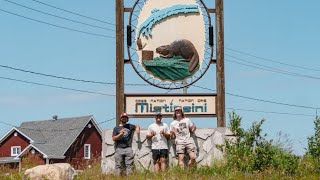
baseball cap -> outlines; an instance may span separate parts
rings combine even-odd
[[[128,117],[129,116],[125,113],[122,113],[120,116],[120,118],[124,117]]]
[[[161,112],[157,112],[156,111],[155,116],[162,116],[162,113]]]

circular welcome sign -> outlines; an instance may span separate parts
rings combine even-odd
[[[211,62],[213,53],[212,40],[212,29],[210,15],[204,3],[200,0],[137,0],[134,5],[129,18],[129,25],[127,29],[129,36],[128,51],[128,55],[132,65],[137,74],[145,81],[154,86],[165,89],[178,89],[192,85],[194,83],[202,77],[209,67]]]

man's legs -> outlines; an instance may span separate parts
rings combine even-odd
[[[196,148],[194,144],[195,143],[189,143],[188,145],[187,143],[186,149],[187,147],[187,151],[189,155],[190,161],[189,159],[188,166],[191,167],[195,164],[196,154]]]
[[[190,159],[188,163],[188,166],[191,167],[195,164],[196,154],[195,152],[190,152],[189,155]]]
[[[184,163],[185,151],[185,147],[186,149],[185,145],[181,144],[177,144],[176,147],[176,151],[178,155],[178,163],[180,167],[180,168],[184,168]]]
[[[160,150],[160,161],[161,171],[164,172],[165,172],[166,168],[166,162],[168,155],[168,149],[164,149]]]
[[[153,160],[154,170],[155,173],[158,173],[160,168],[159,165],[159,159],[157,160]]]
[[[182,168],[183,170],[184,166],[184,158],[185,154],[184,153],[180,153],[179,155],[178,153],[178,163],[181,169]]]
[[[153,149],[152,151],[152,155],[154,168],[154,172],[157,173],[158,173],[160,168],[159,165],[160,154],[160,150],[158,149]]]
[[[121,168],[123,161],[122,163],[123,159],[123,149],[119,148],[116,148],[114,157],[115,159],[115,175],[120,176],[121,172]]]
[[[166,168],[166,158],[165,157],[161,157],[160,160],[161,171],[164,172],[165,172]]]
[[[134,157],[133,151],[131,147],[127,147],[126,149],[125,147],[125,161],[126,171],[126,175],[128,175],[132,174],[133,163]]]

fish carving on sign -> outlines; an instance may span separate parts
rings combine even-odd
[[[160,9],[154,9],[151,11],[151,15],[141,24],[138,30],[138,38],[142,34],[147,37],[151,37],[152,35],[152,29],[154,25],[160,21],[165,19],[174,15],[182,14],[195,13],[199,13],[198,5],[196,4],[177,4],[179,5],[174,5],[166,8]]]

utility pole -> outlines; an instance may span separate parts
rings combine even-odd
[[[115,0],[116,2],[116,125],[120,125],[120,114],[125,111],[124,110],[124,33],[123,29],[124,23],[124,5],[123,0]]]
[[[215,18],[216,22],[216,53],[217,51],[216,58],[216,75],[217,102],[216,101],[217,108],[216,106],[217,114],[217,126],[220,127],[224,127],[226,126],[225,115],[225,88],[224,67],[224,28],[223,7],[223,0],[215,0],[215,4],[216,14]]]

